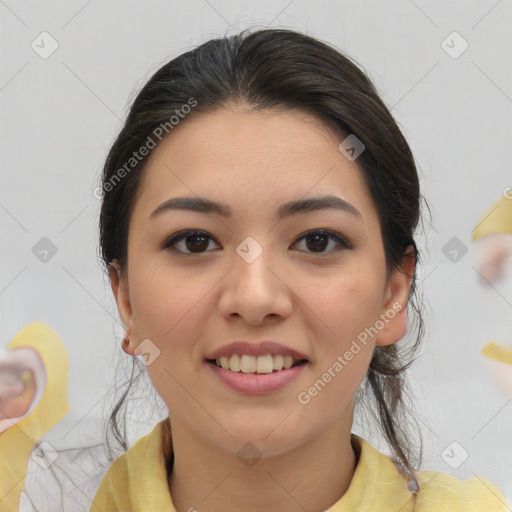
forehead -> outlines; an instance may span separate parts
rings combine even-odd
[[[174,196],[208,197],[232,205],[236,216],[237,206],[274,210],[276,204],[315,195],[335,194],[353,204],[362,212],[374,209],[361,172],[355,161],[350,161],[337,149],[344,136],[336,133],[314,116],[299,109],[254,111],[235,106],[197,115],[181,123],[153,150],[146,165],[136,207],[147,218],[156,206]]]

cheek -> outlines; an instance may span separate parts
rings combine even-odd
[[[202,324],[199,317],[204,309],[204,303],[208,298],[208,290],[214,286],[215,282],[214,276],[205,275],[198,271],[193,273],[185,269],[173,268],[169,265],[156,265],[152,268],[133,273],[135,278],[130,284],[133,315],[140,340],[147,338],[151,339],[163,349],[172,342],[173,346],[183,339],[194,340],[194,334]]]
[[[352,272],[340,272],[339,276],[334,275],[320,286],[316,286],[308,291],[309,300],[304,301],[327,328],[323,330],[328,336],[323,338],[323,349],[326,355],[345,351],[350,345],[352,340],[356,340],[358,336],[367,328],[374,324],[381,311],[382,303],[381,282],[369,269],[357,269]]]
[[[311,417],[321,417],[325,423],[335,421],[339,414],[353,403],[354,396],[367,372],[374,350],[373,334],[368,328],[374,324],[380,313],[380,297],[376,279],[372,278],[370,273],[355,273],[342,276],[337,280],[331,280],[328,285],[315,290],[315,301],[310,307],[314,308],[322,322],[315,321],[318,330],[312,334],[317,339],[318,359],[313,367],[312,377],[298,396],[299,413],[304,420],[311,421]]]
[[[131,300],[138,341],[149,339],[157,348],[158,356],[147,367],[147,372],[157,392],[172,410],[174,404],[190,403],[190,396],[185,390],[192,392],[194,385],[190,378],[202,363],[198,358],[199,345],[195,342],[202,338],[209,317],[212,313],[214,293],[207,293],[214,288],[219,279],[214,275],[197,271],[193,273],[187,269],[171,269],[170,265],[154,266],[150,268],[146,267],[137,272],[133,272],[134,277],[130,283]]]

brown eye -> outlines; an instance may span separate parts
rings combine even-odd
[[[298,242],[304,240],[308,250],[307,252],[316,253],[322,255],[326,253],[338,252],[338,251],[351,248],[351,245],[342,237],[337,233],[327,230],[317,230],[307,233],[300,238],[299,238]],[[337,243],[337,248],[331,250],[325,251],[331,241],[335,242],[335,247]]]
[[[192,231],[188,230],[172,237],[172,238],[165,242],[163,248],[186,254],[199,254],[206,251],[209,245],[209,241],[214,239],[205,233],[198,231]],[[178,244],[182,245],[178,248]]]
[[[298,239],[296,243],[300,242],[304,240],[307,250],[304,252],[309,252],[313,254],[323,255],[338,252],[344,249],[348,249],[352,248],[351,244],[347,241],[339,234],[329,230],[315,230],[307,233]],[[168,250],[184,254],[199,254],[210,251],[207,250],[212,240],[216,243],[212,237],[206,233],[201,231],[185,230],[173,236],[165,242],[162,248]],[[327,250],[332,241],[335,247]]]

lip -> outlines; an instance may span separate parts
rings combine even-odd
[[[270,341],[264,341],[257,343],[253,343],[242,341],[237,341],[224,346],[208,354],[205,359],[218,359],[224,356],[226,357],[230,357],[235,354],[243,355],[262,356],[269,354],[274,356],[280,354],[284,356],[290,356],[297,360],[309,360],[306,355],[296,350],[276,342]]]
[[[236,372],[217,367],[214,363],[204,362],[215,374],[221,382],[236,391],[249,395],[261,395],[273,392],[283,388],[298,377],[309,363],[304,363],[288,369],[284,369],[266,374],[260,374]]]

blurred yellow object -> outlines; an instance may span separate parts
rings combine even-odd
[[[57,334],[47,324],[40,322],[34,322],[22,329],[11,341],[7,346],[7,350],[25,347],[31,348],[36,351],[40,358],[46,375],[44,390],[37,390],[42,394],[29,413],[4,431],[0,433],[0,511],[19,511],[21,494],[25,486],[25,480],[30,455],[34,446],[46,432],[56,424],[71,410],[67,397],[67,390],[69,375],[69,360],[67,351],[65,346]],[[34,390],[35,386],[41,387],[41,383],[36,383],[32,370],[25,370],[22,375],[22,379],[26,386],[25,392],[29,393]]]
[[[481,217],[473,231],[472,240],[473,241],[487,234],[494,233],[512,233],[512,197],[508,198],[504,195],[494,203],[491,206]]]
[[[481,353],[485,356],[495,360],[507,363],[512,365],[512,350],[504,347],[498,344],[493,341],[489,341],[483,348]]]

